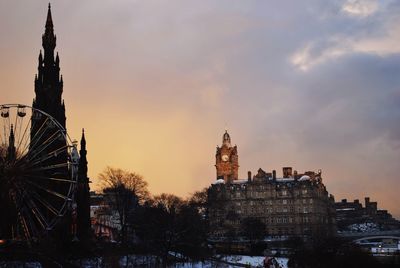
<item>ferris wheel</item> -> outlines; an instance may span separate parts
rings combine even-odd
[[[31,240],[36,239],[53,230],[71,205],[73,194],[77,179],[78,155],[75,142],[71,142],[64,128],[49,114],[29,106],[17,104],[0,105],[0,230],[0,240]]]

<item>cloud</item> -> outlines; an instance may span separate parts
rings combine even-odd
[[[398,5],[382,5],[377,16],[361,21],[356,21],[346,20],[348,24],[344,31],[340,28],[336,28],[327,36],[320,37],[306,41],[306,44],[296,50],[289,58],[291,64],[302,71],[307,71],[312,68],[331,61],[332,63],[340,57],[351,56],[359,53],[377,55],[384,57],[400,53],[400,46],[398,46],[400,39],[400,30],[397,26],[400,22],[399,16],[393,14],[400,10]],[[367,11],[371,11],[368,15],[378,12],[377,1],[347,1],[344,5],[345,8],[354,12],[365,12],[359,14],[366,14]]]
[[[293,65],[303,71],[306,71],[315,66],[321,64],[325,63],[326,61],[333,60],[348,53],[354,52],[350,44],[346,44],[346,40],[343,38],[332,38],[331,40],[320,42],[322,41],[312,42],[308,43],[307,45],[292,55],[290,60]]]
[[[344,3],[344,4],[342,8],[343,11],[352,16],[356,16],[363,17],[368,16],[374,13],[378,10],[379,7],[378,0],[349,0]]]

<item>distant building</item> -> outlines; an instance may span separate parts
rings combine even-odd
[[[259,169],[257,174],[252,177],[249,171],[247,180],[238,180],[238,163],[237,146],[232,147],[229,135],[226,131],[223,137],[222,147],[217,147],[216,159],[217,179],[208,189],[209,210],[208,210],[210,237],[215,238],[221,238],[231,236],[242,236],[244,232],[243,227],[244,220],[248,218],[256,219],[265,224],[265,234],[269,236],[304,236],[334,234],[336,231],[334,201],[334,197],[328,193],[322,181],[321,171],[317,172],[308,171],[302,174],[292,171],[292,167],[284,167],[282,178],[277,177],[275,170],[269,173]]]
[[[114,241],[118,240],[118,234],[121,229],[118,212],[112,208],[107,201],[107,198],[104,193],[100,194],[92,191],[90,194],[90,209],[91,225],[95,236],[101,239],[108,241]]]
[[[369,197],[365,197],[365,206],[362,205],[358,199],[348,203],[347,199],[343,199],[339,202],[335,203],[336,215],[337,226],[339,231],[368,231],[372,229],[379,230],[387,230],[400,229],[400,222],[393,218],[391,214],[386,210],[380,210],[376,207],[378,207],[377,202],[371,202]]]

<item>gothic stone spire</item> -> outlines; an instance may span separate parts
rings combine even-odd
[[[52,116],[65,128],[65,110],[63,106],[62,94],[63,90],[63,83],[60,76],[60,66],[59,68],[60,59],[57,52],[57,57],[54,56],[54,52],[56,45],[56,36],[54,33],[54,28],[50,4],[49,4],[44,34],[42,36],[42,44],[44,56],[40,50],[38,61],[38,72],[37,79],[35,76],[35,98],[33,102],[33,107],[39,109],[48,113]]]
[[[90,235],[91,224],[90,219],[90,194],[89,179],[87,176],[87,164],[88,164],[86,156],[87,155],[86,146],[86,141],[84,131],[82,128],[82,136],[81,141],[80,156],[78,168],[78,186],[76,195],[77,209],[77,220],[78,218],[77,227],[77,235],[80,241],[86,241],[89,239]]]

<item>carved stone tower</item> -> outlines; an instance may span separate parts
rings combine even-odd
[[[230,136],[226,130],[223,136],[222,146],[220,147],[217,146],[216,157],[216,161],[217,179],[223,179],[227,184],[235,180],[238,180],[238,172],[239,166],[238,161],[237,146],[232,147],[231,140]]]

